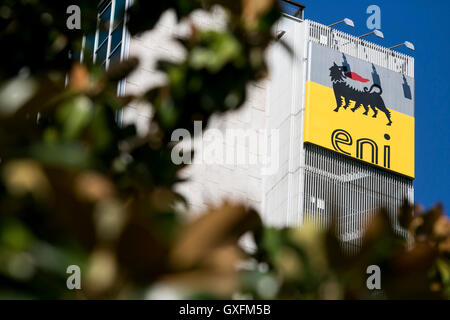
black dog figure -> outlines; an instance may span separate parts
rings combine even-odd
[[[335,64],[329,69],[337,106],[334,110],[336,113],[343,106],[345,110],[349,106],[354,103],[354,107],[350,109],[353,112],[362,106],[365,110],[364,115],[368,115],[369,107],[373,110],[374,113],[372,117],[376,119],[379,110],[385,114],[389,122],[387,123],[388,127],[392,124],[390,111],[387,109],[381,96],[382,92],[382,88],[378,85],[374,84],[368,89],[366,86],[363,91],[356,89],[348,82],[348,78],[345,73],[348,69],[343,66],[339,66]]]

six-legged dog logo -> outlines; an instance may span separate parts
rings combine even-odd
[[[336,107],[333,111],[338,112],[340,108],[346,109],[351,105],[351,111],[354,112],[361,107],[366,111],[362,114],[367,116],[370,108],[373,112],[372,118],[376,118],[379,111],[383,112],[386,116],[388,120],[387,127],[392,124],[390,111],[387,109],[381,96],[383,92],[381,86],[374,84],[370,88],[364,87],[362,90],[355,87],[355,85],[351,82],[368,82],[369,80],[364,78],[353,72],[347,72],[347,67],[343,66],[339,66],[335,63],[329,70],[336,101]]]

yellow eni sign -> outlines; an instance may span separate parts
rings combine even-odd
[[[312,56],[310,79],[306,84],[305,125],[304,141],[315,144],[362,161],[414,178],[414,120],[413,113],[414,109],[412,85],[414,81],[394,72],[378,67],[358,59],[344,56],[344,62],[341,53],[330,58],[328,52],[321,52]],[[313,44],[317,50],[321,51],[330,49]],[[316,72],[326,72],[325,76]],[[397,107],[390,104],[398,102]],[[364,69],[364,64],[369,65]]]

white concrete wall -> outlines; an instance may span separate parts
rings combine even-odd
[[[279,43],[272,46],[267,57],[270,68],[270,78],[248,86],[248,100],[240,110],[213,117],[208,128],[216,128],[225,134],[227,129],[251,129],[257,131],[260,143],[264,138],[271,138],[270,129],[278,130],[280,142],[275,154],[279,156],[279,169],[272,175],[263,175],[260,163],[268,156],[263,147],[257,148],[256,155],[259,164],[192,164],[182,173],[190,181],[177,186],[178,191],[186,197],[193,213],[198,213],[205,209],[207,205],[219,203],[224,199],[239,200],[257,209],[268,224],[280,226],[300,222],[301,192],[302,135],[303,121],[304,81],[306,74],[306,53],[304,24],[284,17],[276,27],[287,32],[282,38],[294,49],[295,54],[291,56]],[[155,63],[158,58],[177,60],[184,58],[183,49],[175,42],[170,40],[170,36],[183,34],[190,31],[187,23],[176,26],[173,12],[167,12],[153,31],[131,39],[130,44],[129,56],[138,56],[141,61],[139,68],[126,80],[126,93],[140,93],[166,81],[164,75],[155,70]],[[123,117],[124,122],[135,122],[140,132],[146,132],[152,114],[150,105],[131,104],[125,111]],[[221,28],[223,14],[218,9],[212,16],[201,12],[196,12],[191,19],[199,26],[206,28]],[[234,153],[239,149],[247,154],[252,152],[247,143],[224,141],[224,151]]]
[[[300,225],[301,221],[303,182],[303,134],[304,112],[304,96],[307,62],[306,27],[296,19],[282,18],[277,27],[277,32],[286,31],[281,39],[292,49],[293,54],[288,53],[281,45],[274,45],[269,52],[270,77],[268,127],[279,131],[281,141],[279,150],[280,160],[280,168],[275,175],[266,177],[264,188],[264,196],[266,200],[266,205],[263,211],[267,224],[279,226]]]

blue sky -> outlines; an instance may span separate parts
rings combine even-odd
[[[416,90],[415,113],[416,147],[415,162],[416,173],[415,188],[415,201],[427,207],[439,202],[443,203],[448,215],[450,211],[450,42],[448,20],[450,20],[450,1],[444,0],[419,1],[415,0],[378,1],[350,0],[333,1],[329,0],[302,0],[306,6],[305,18],[317,21],[324,24],[330,24],[346,17],[351,18],[355,23],[355,29],[341,24],[336,28],[354,35],[367,33],[366,21],[369,16],[366,12],[368,5],[378,5],[381,10],[381,29],[384,33],[385,39],[379,39],[373,36],[366,39],[387,47],[403,42],[407,40],[413,42],[417,50],[413,52],[403,47],[397,50],[415,57],[415,86]]]

